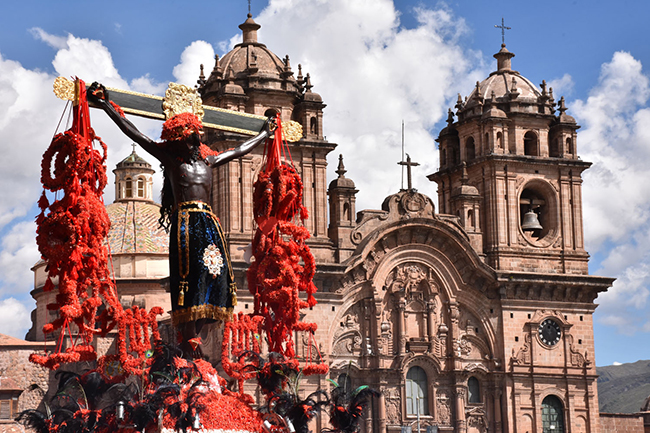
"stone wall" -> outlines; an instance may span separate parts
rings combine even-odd
[[[621,414],[601,413],[600,417],[601,433],[644,433],[643,417],[638,414]]]

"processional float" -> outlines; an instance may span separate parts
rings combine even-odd
[[[37,242],[49,274],[43,290],[57,292],[56,299],[46,308],[60,312],[57,319],[43,327],[44,335],[59,333],[55,352],[33,354],[29,360],[54,370],[65,364],[96,360],[96,367],[83,374],[63,372],[57,394],[44,411],[25,410],[18,419],[40,432],[179,431],[308,432],[309,421],[327,407],[334,431],[356,432],[362,411],[373,391],[364,386],[352,391],[336,386],[330,397],[322,390],[303,398],[298,397],[298,383],[302,375],[327,374],[328,368],[318,353],[301,366],[295,356],[292,338],[294,331],[305,331],[312,339],[317,325],[300,321],[300,309],[315,305],[313,280],[316,265],[306,242],[310,232],[299,222],[308,216],[302,204],[302,182],[294,167],[285,141],[298,141],[302,135],[299,123],[278,121],[273,138],[265,143],[265,164],[254,186],[254,217],[258,227],[252,242],[254,261],[246,276],[255,301],[254,314],[239,314],[225,324],[221,361],[225,372],[237,381],[237,390],[230,390],[211,364],[201,359],[182,359],[177,348],[161,341],[156,320],[163,311],[159,306],[147,311],[136,306],[126,309],[121,304],[108,267],[110,258],[106,240],[110,224],[102,198],[106,180],[106,146],[90,127],[89,105],[84,81],[58,78],[54,85],[56,96],[73,102],[73,127],[55,136],[44,155],[42,165],[43,193],[38,203],[41,211],[37,218]],[[267,122],[265,117],[202,105],[196,90],[171,82],[164,98],[110,88],[111,103],[119,112],[163,120],[173,113],[189,111],[199,115],[204,127],[255,136]],[[92,342],[97,336],[104,336],[117,327],[116,352],[98,357]],[[266,402],[255,410],[252,398],[244,392],[244,380],[256,379]]]

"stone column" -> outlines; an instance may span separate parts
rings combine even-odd
[[[429,353],[434,354],[435,352],[435,337],[434,324],[435,308],[435,304],[431,299],[427,303],[427,317],[428,333],[429,349]]]
[[[456,400],[455,409],[455,423],[456,427],[455,432],[458,433],[467,433],[465,414],[465,399],[466,389],[463,384],[456,384],[455,391]]]
[[[398,335],[399,340],[398,347],[398,354],[403,355],[406,351],[406,341],[405,316],[405,298],[400,298],[397,303],[398,317],[398,326],[399,330]]]
[[[494,401],[494,418],[495,432],[497,433],[502,432],[502,407],[501,405],[502,393],[500,388],[496,386],[493,397]]]
[[[379,429],[379,433],[386,433],[387,429],[386,410],[385,393],[385,387],[380,388],[380,394],[378,400],[378,413]]]

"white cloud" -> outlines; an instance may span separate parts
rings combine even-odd
[[[34,206],[41,194],[40,175],[41,156],[49,145],[57,129],[58,120],[64,120],[57,131],[67,130],[68,112],[63,111],[67,103],[56,98],[51,88],[56,75],[69,76],[76,75],[87,81],[98,80],[107,85],[127,89],[131,88],[114,67],[110,53],[99,41],[84,39],[69,35],[64,38],[50,35],[39,29],[34,31],[41,40],[58,49],[53,62],[57,74],[53,75],[37,70],[26,69],[18,62],[6,59],[0,53],[0,150],[3,156],[0,160],[0,231],[2,238],[0,245],[0,296],[10,293],[19,298],[26,295],[33,287],[33,276],[30,269],[39,257],[35,244],[34,217],[36,213]],[[130,154],[130,142],[103,112],[91,110],[92,126],[108,145],[109,155],[107,165],[110,177],[105,199],[108,204],[113,200],[114,190],[111,171],[118,162]],[[20,311],[16,299],[0,304],[0,314],[7,310],[0,321],[1,332],[18,334],[29,326],[29,317],[24,306],[21,313],[11,313],[11,309]],[[160,122],[140,119],[132,119],[142,131],[157,139],[160,133]],[[157,86],[146,76],[133,81],[133,86],[139,90],[153,90]],[[159,168],[153,158],[139,151],[155,168]],[[159,174],[156,178],[154,188],[159,190],[161,183]],[[24,319],[27,323],[16,323]]]
[[[32,266],[36,263],[40,256],[38,252],[35,240],[36,224],[31,221],[24,221],[16,224],[3,236],[0,249],[0,274],[2,283],[0,287],[0,297],[12,294],[15,296],[26,295],[33,289],[33,274],[30,270]]]
[[[204,65],[206,77],[208,76],[214,65],[214,58],[215,54],[214,49],[210,44],[204,41],[194,41],[186,48],[181,55],[180,63],[173,68],[173,75],[178,83],[184,84],[189,86],[194,87],[198,78],[200,70],[200,64]]]
[[[131,90],[138,92],[163,96],[168,86],[168,83],[158,83],[151,79],[150,74],[143,75],[144,76],[131,80],[130,84]]]
[[[291,52],[294,73],[299,63],[303,65],[303,74],[310,73],[314,91],[320,94],[328,106],[324,111],[324,129],[330,142],[338,143],[339,147],[329,155],[329,179],[334,178],[339,153],[343,153],[348,177],[354,180],[360,192],[357,196],[357,209],[378,208],[385,197],[400,190],[401,170],[397,163],[401,157],[401,120],[405,121],[406,151],[421,165],[413,170],[414,186],[431,197],[436,197],[436,186],[424,177],[438,169],[438,155],[431,129],[445,114],[457,92],[473,88],[473,82],[487,75],[478,54],[462,50],[458,39],[466,30],[465,23],[443,7],[434,10],[419,8],[410,11],[417,16],[417,26],[411,30],[400,27],[399,14],[391,1],[326,1],[285,0],[271,2],[255,21],[264,25],[259,32],[259,40],[280,57]],[[376,177],[383,172],[381,181]]]
[[[46,32],[42,28],[34,27],[29,30],[35,38],[40,40],[44,42],[53,48],[57,49],[63,49],[67,47],[67,37],[61,36],[52,35]]]
[[[574,86],[574,81],[570,74],[565,73],[562,77],[552,80],[547,83],[548,87],[553,89],[553,93],[555,98],[558,102],[561,96],[568,96],[572,94]]]
[[[630,334],[644,330],[649,312],[650,282],[650,228],[646,225],[650,214],[650,174],[645,163],[650,155],[650,110],[647,105],[650,94],[650,81],[642,69],[642,64],[627,52],[616,52],[609,63],[603,64],[598,84],[592,89],[586,101],[578,100],[571,105],[571,113],[583,127],[579,135],[579,153],[583,159],[593,162],[593,166],[584,173],[584,200],[585,232],[588,251],[605,257],[596,273],[618,277],[613,287],[598,297],[597,318],[600,322],[617,328],[620,332]]]
[[[22,303],[12,297],[6,299],[0,300],[0,333],[23,339],[26,333],[31,325],[30,320],[30,313],[27,307]]]

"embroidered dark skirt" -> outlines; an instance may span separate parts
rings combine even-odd
[[[228,320],[232,314],[233,308],[236,304],[236,289],[229,255],[219,222],[207,204],[200,202],[187,202],[181,204],[171,217],[170,243],[169,255],[172,310],[172,323],[176,325],[201,319],[216,320]]]

